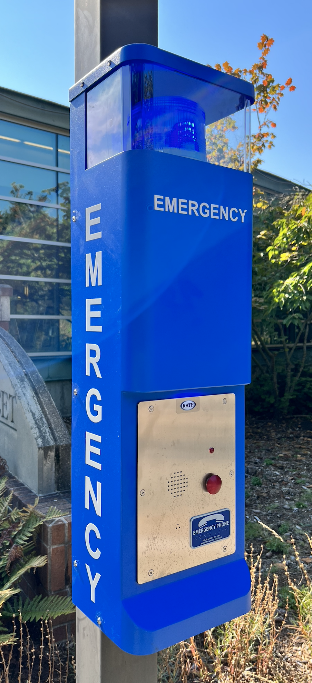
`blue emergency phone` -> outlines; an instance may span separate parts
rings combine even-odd
[[[244,557],[244,385],[250,382],[251,343],[252,178],[249,166],[249,113],[255,97],[252,84],[142,43],[121,48],[71,88],[72,293],[73,297],[73,437],[72,452],[73,601],[121,649],[138,656],[151,653],[248,612],[250,606],[250,576]]]

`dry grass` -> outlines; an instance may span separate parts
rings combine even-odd
[[[75,662],[71,653],[72,645],[68,640],[64,645],[57,645],[54,638],[51,622],[47,621],[41,621],[40,634],[35,646],[31,638],[27,624],[20,619],[13,619],[13,631],[14,641],[7,645],[0,646],[0,683],[75,683]]]
[[[279,594],[278,575],[270,571],[266,577],[262,571],[261,553],[255,560],[252,547],[248,558],[251,572],[251,585],[252,607],[249,613],[232,621],[179,644],[159,653],[159,683],[312,683],[312,586],[308,575],[296,549],[295,542],[292,541],[294,554],[302,574],[301,586],[295,585],[289,574],[285,556],[283,562],[283,567],[288,584],[289,595],[293,608],[292,613],[288,615],[288,601],[285,610],[279,609]],[[309,540],[312,552],[312,539]]]
[[[294,540],[292,540],[293,552],[301,573],[301,581],[296,585],[289,573],[285,556],[282,564],[288,587],[290,610],[286,599],[286,609],[279,608],[279,576],[271,570],[267,576],[262,570],[262,556],[255,557],[252,546],[248,558],[251,574],[251,585],[252,607],[249,613],[232,621],[172,647],[159,653],[159,668],[158,683],[312,683],[312,587],[310,579],[297,551]],[[50,622],[41,622],[40,640],[35,647],[31,639],[27,625],[20,619],[14,622],[15,643],[0,647],[0,683],[73,683],[75,679],[75,666],[69,643],[61,648],[55,644]],[[308,538],[310,545],[312,554],[312,539]]]

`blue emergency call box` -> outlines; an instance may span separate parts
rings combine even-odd
[[[119,49],[71,89],[72,290],[73,300],[73,429],[72,454],[73,602],[123,650],[136,655],[149,654],[243,614],[250,609],[250,576],[244,557],[244,385],[250,382],[251,346],[252,179],[249,163],[250,128],[248,123],[254,96],[252,84],[145,44],[133,44]]]

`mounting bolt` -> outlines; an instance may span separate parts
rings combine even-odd
[[[78,394],[78,390],[76,387],[73,391],[74,396],[76,396]]]
[[[223,398],[223,404],[226,404],[227,403],[227,399],[225,398]]]
[[[150,405],[152,406],[149,406],[148,410],[150,411],[148,412],[153,412],[154,410],[154,406]]]
[[[145,491],[143,488],[140,492],[140,496],[144,496],[145,495]]]
[[[108,60],[107,64],[108,62],[108,66],[111,66],[112,63],[111,60]]]
[[[77,559],[76,561],[75,559],[73,563],[75,568],[76,566],[77,568],[78,564]]]
[[[75,222],[77,221],[75,220],[77,220],[75,215],[72,216],[72,221]]]
[[[82,81],[80,85],[80,87],[84,87],[84,82]]]
[[[227,550],[227,546],[223,546],[223,552],[226,552]]]
[[[233,477],[234,473],[233,470],[230,470],[229,475],[231,477]]]
[[[98,617],[97,620],[97,624],[100,625],[101,625],[102,621],[100,617]]]
[[[154,570],[152,569],[151,568],[148,572],[148,576],[153,576],[154,574]]]

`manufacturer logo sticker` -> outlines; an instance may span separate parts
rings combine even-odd
[[[191,547],[194,548],[228,538],[230,535],[230,510],[226,509],[218,511],[199,515],[190,519],[191,531]]]
[[[196,403],[195,402],[190,400],[186,400],[181,403],[181,409],[185,411],[189,411],[195,408],[196,407]]]

